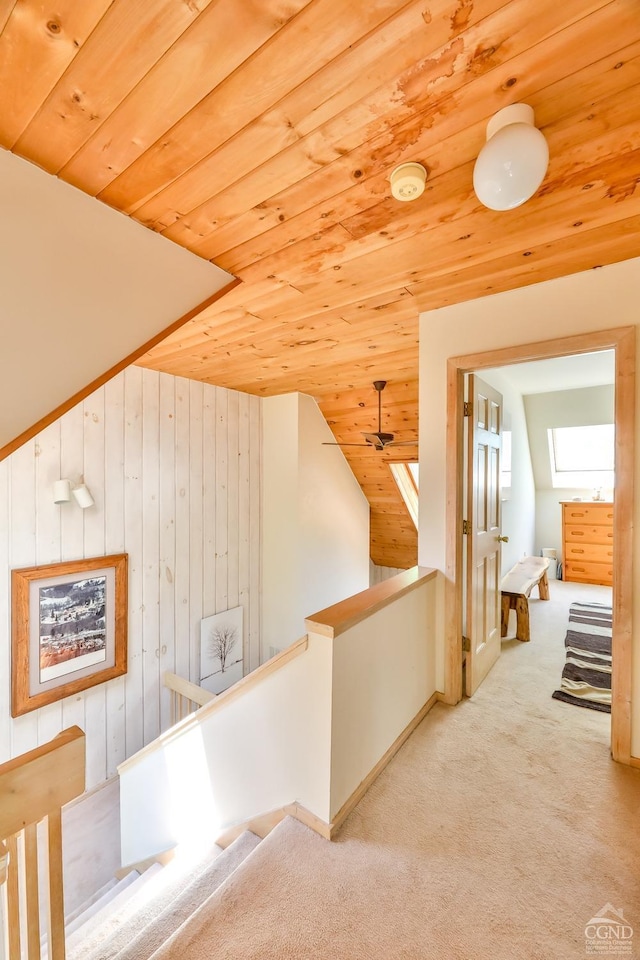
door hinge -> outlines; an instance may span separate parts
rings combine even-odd
[[[464,402],[463,407],[463,416],[466,417],[471,416],[472,409],[472,405],[471,402]]]
[[[468,637],[462,636],[462,651],[465,652],[470,652],[471,650],[471,645],[470,640]]]
[[[471,532],[471,526],[470,521],[467,520],[463,520],[463,535],[469,535]]]

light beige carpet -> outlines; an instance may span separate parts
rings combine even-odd
[[[532,600],[532,642],[504,641],[502,657],[476,696],[454,708],[436,705],[350,817],[336,843],[327,843],[293,820],[284,821],[212,897],[181,932],[154,954],[154,960],[185,960],[299,958],[377,960],[515,960],[571,960],[586,957],[585,926],[608,902],[637,929],[634,955],[640,956],[640,773],[610,762],[608,746],[609,717],[551,699],[564,663],[563,643],[569,604],[576,599],[606,599],[606,594],[554,581],[549,602]]]
[[[250,832],[245,832],[205,868],[198,871],[191,882],[183,876],[182,891],[167,902],[165,897],[164,909],[158,912],[158,902],[151,904],[135,917],[135,925],[129,924],[122,932],[128,939],[118,941],[115,937],[84,960],[110,960],[117,956],[117,960],[137,960],[151,956],[154,950],[165,942],[193,912],[199,904],[224,882],[260,842],[259,838]]]

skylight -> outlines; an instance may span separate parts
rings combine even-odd
[[[599,424],[575,427],[549,428],[548,433],[553,488],[559,488],[614,488],[614,424]]]
[[[418,530],[418,510],[419,466],[418,462],[402,462],[395,463],[391,462],[389,465],[396,483],[406,505],[414,525]]]

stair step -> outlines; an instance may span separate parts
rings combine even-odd
[[[140,960],[200,960],[217,956],[225,956],[225,928],[235,924],[246,916],[251,891],[256,888],[256,872],[263,874],[275,857],[282,859],[282,850],[288,847],[291,834],[304,836],[306,842],[325,842],[306,827],[290,817],[286,817],[261,843],[253,856],[247,858],[201,905],[150,957],[146,954],[140,955]],[[255,907],[250,913],[255,917],[260,908]],[[125,960],[137,960],[132,953]]]
[[[80,918],[80,924],[84,924],[84,919],[83,915],[86,914],[87,920],[91,915],[90,908],[100,899],[104,905],[108,903],[110,898],[109,894],[118,883],[117,877],[113,877],[108,881],[90,897],[65,916],[65,936],[69,937],[74,928],[74,922]],[[46,960],[48,952],[48,934],[45,928],[41,933],[40,943],[41,947],[41,956],[42,960]],[[0,960],[2,960],[2,954],[0,950]]]
[[[116,898],[124,891],[136,881],[140,876],[137,871],[132,871],[130,874],[118,881],[113,885],[99,898],[93,901],[86,910],[71,921],[66,927],[66,936],[68,940],[73,935],[93,917],[104,909],[107,909],[109,903]]]
[[[82,953],[82,960],[146,960],[170,937],[215,890],[219,889],[260,843],[260,838],[249,832],[245,832],[214,860],[198,872],[194,873],[171,900],[162,905],[160,901],[150,902],[113,938],[99,945],[90,953]]]
[[[105,896],[118,882],[117,878],[113,877],[108,881],[90,897],[65,916],[65,926],[68,930],[70,924],[86,911],[99,899]]]
[[[87,960],[94,955],[105,958],[115,956],[119,949],[126,946],[148,922],[148,909],[159,912],[172,902],[199,873],[208,868],[223,852],[219,846],[212,845],[196,856],[187,857],[175,856],[152,878],[147,886],[129,900],[122,911],[108,916],[103,923],[98,916],[95,924],[82,939],[75,938],[67,952],[67,960]]]
[[[83,960],[88,950],[87,944],[91,943],[92,947],[104,937],[108,937],[112,927],[119,928],[137,908],[141,897],[147,897],[147,890],[152,890],[163,870],[162,864],[154,863],[141,874],[136,870],[132,871],[126,876],[134,878],[112,898],[105,905],[100,911],[91,915],[88,920],[73,931],[67,930],[67,958],[71,960],[74,956],[79,960]]]

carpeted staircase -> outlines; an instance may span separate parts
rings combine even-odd
[[[129,877],[128,900],[113,887],[111,904],[88,916],[69,936],[68,960],[387,960],[424,960],[433,956],[450,960],[584,960],[588,925],[610,905],[638,932],[640,905],[637,864],[640,860],[640,771],[609,761],[609,716],[600,712],[579,709],[550,697],[564,663],[564,639],[570,602],[607,599],[583,585],[554,581],[549,602],[531,604],[532,643],[505,638],[502,656],[477,694],[454,709],[438,704],[417,728],[351,814],[331,844],[293,818],[287,817],[262,840],[245,833],[223,852],[215,849],[189,872],[173,862],[144,881]]]
[[[67,960],[146,960],[155,956],[167,941],[180,943],[183,929],[195,915],[231,882],[238,868],[248,860],[261,840],[253,833],[245,832],[224,850],[215,845],[203,855],[187,864],[179,857],[163,867],[157,862],[141,874],[134,870],[120,881],[112,881],[74,916],[68,917],[66,928]]]

